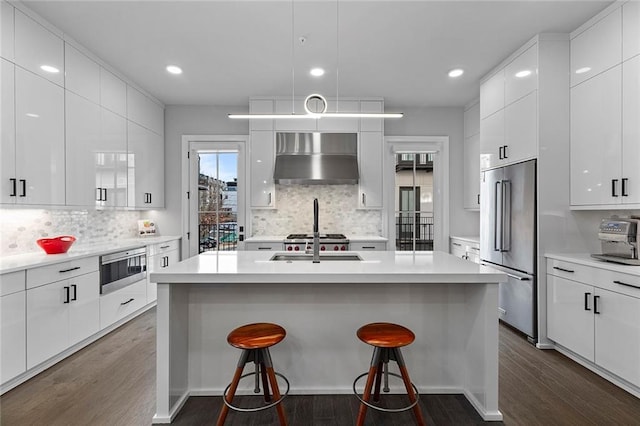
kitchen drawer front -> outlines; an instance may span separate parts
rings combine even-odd
[[[595,270],[591,267],[570,262],[562,261],[554,259],[548,259],[547,264],[547,273],[555,276],[591,285],[596,285],[597,281],[596,277],[594,275]]]
[[[350,242],[350,251],[385,251],[387,242]]]
[[[640,276],[631,275],[622,273],[615,272],[597,268],[594,268],[594,275],[596,278],[596,282],[595,286],[608,290],[640,299]]]
[[[148,251],[148,256],[152,256],[170,251],[174,250],[178,250],[180,245],[180,240],[173,240],[168,242],[160,243],[149,246]]]
[[[247,251],[280,251],[284,250],[283,242],[246,242],[245,247]]]
[[[145,279],[117,291],[100,297],[100,328],[103,329],[138,310],[146,305],[146,300],[147,280]]]
[[[71,278],[92,272],[98,271],[98,256],[89,257],[62,262],[51,265],[44,266],[27,270],[26,288],[28,289],[40,286],[49,283]]]
[[[3,296],[25,290],[25,270],[0,275],[0,296]]]

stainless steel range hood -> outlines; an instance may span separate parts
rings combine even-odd
[[[357,145],[357,133],[276,133],[276,158],[274,174],[275,183],[284,184],[356,184],[358,180]]]

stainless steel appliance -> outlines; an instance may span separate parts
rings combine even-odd
[[[591,256],[598,259],[618,263],[633,265],[640,265],[638,249],[638,244],[640,228],[638,218],[619,218],[615,216],[611,218],[603,219],[599,227],[598,236],[601,242],[602,254],[592,254]]]
[[[499,305],[500,319],[526,334],[533,343],[537,341],[536,236],[536,160],[525,162],[481,172],[480,258],[483,263],[505,272],[508,276],[508,282],[499,284]]]
[[[146,247],[141,247],[124,251],[104,255],[100,257],[100,290],[101,294],[105,294],[109,293],[146,278],[147,273],[146,254]]]
[[[319,234],[319,251],[349,251],[349,241],[344,234]],[[284,250],[289,251],[305,252],[306,248],[313,249],[313,234],[289,234],[284,241]]]

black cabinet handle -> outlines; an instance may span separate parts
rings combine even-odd
[[[12,187],[12,191],[10,194],[11,197],[15,197],[17,194],[17,179],[15,178],[11,178],[8,180],[10,180]]]
[[[596,314],[600,314],[600,312],[598,310],[598,303],[600,296],[594,296],[594,313]]]
[[[627,186],[628,178],[622,178],[621,182],[622,186],[622,191],[621,195],[624,197],[628,196],[627,190]]]
[[[477,194],[477,203],[479,206],[480,202],[480,194]]]
[[[73,298],[72,296],[71,301],[76,301],[77,299],[77,285],[71,285],[71,287],[73,290]]]
[[[640,290],[640,286],[638,286],[630,284],[617,280],[616,280],[612,282],[616,284],[617,284],[634,288],[639,288]]]
[[[273,248],[269,247],[258,247],[258,250],[270,250]]]
[[[499,159],[503,159],[503,146],[502,146],[500,147],[499,148]]]
[[[507,150],[508,145],[504,145],[503,148],[503,159],[508,159]]]
[[[61,270],[60,269],[59,273],[64,273],[69,272],[80,269],[82,267],[77,266],[69,269]]]
[[[67,304],[71,301],[69,300],[70,292],[69,294],[70,288],[68,286],[64,286],[65,294],[65,299],[63,303],[66,304]]]
[[[24,179],[20,179],[20,181],[22,188],[22,192],[20,196],[21,197],[25,197],[26,195],[26,180]]]
[[[101,188],[96,188],[96,201],[102,201],[102,192]]]
[[[104,194],[102,198],[102,201],[107,201],[107,190],[106,188],[102,188],[102,189],[104,192]]]
[[[365,250],[375,250],[375,246],[362,246],[362,249]]]
[[[618,179],[612,179],[612,184],[611,189],[612,197],[618,197],[617,193],[616,192]]]
[[[591,310],[588,305],[589,296],[592,294],[589,292],[588,292],[584,294],[584,308],[586,311],[590,311]]]
[[[120,305],[126,305],[135,300],[134,298],[130,298],[128,301],[120,303],[122,304]]]
[[[555,266],[552,268],[558,270],[569,273],[573,273],[575,272],[574,270],[570,270],[563,268]]]
[[[152,193],[150,193],[148,194],[149,198],[149,203],[152,203]]]
[[[461,244],[460,243],[452,242],[453,245],[457,246],[461,246]]]
[[[165,249],[170,247],[170,245],[163,245],[165,246],[160,246],[161,249]]]

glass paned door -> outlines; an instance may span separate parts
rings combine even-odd
[[[396,236],[395,249],[402,251],[432,251],[434,235],[433,208],[433,156],[429,153],[400,153],[396,157],[395,194],[397,210],[396,209],[395,232]]]

